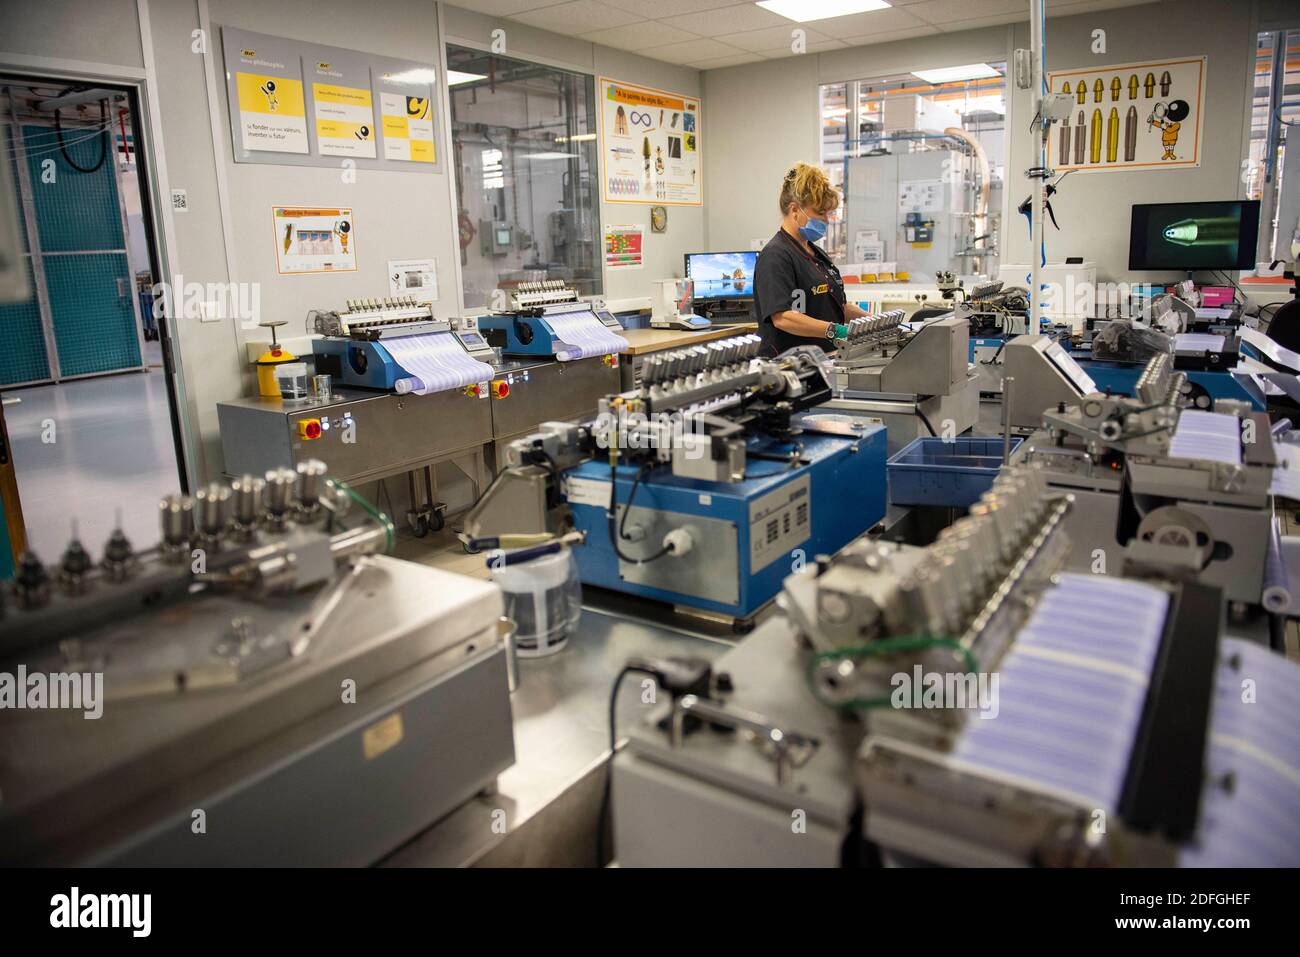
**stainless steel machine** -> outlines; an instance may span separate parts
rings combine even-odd
[[[1073,496],[1076,504],[1069,525],[1072,549],[1068,568],[1112,574],[1129,542],[1177,545],[1185,549],[1194,577],[1221,589],[1228,600],[1259,605],[1271,553],[1276,561],[1273,527],[1272,482],[1276,459],[1267,416],[1242,403],[1219,399],[1212,411],[1185,407],[1186,375],[1172,370],[1172,357],[1162,354],[1151,360],[1136,385],[1134,398],[1093,392],[1064,406],[1040,412],[1041,429],[1028,436],[1012,459],[1037,466],[1049,485]]]
[[[971,429],[979,420],[979,381],[968,362],[969,340],[967,320],[951,315],[905,325],[902,309],[850,321],[847,339],[838,342],[835,358],[835,397],[824,406],[828,409],[840,409],[879,418],[886,427],[891,454],[919,436],[958,435]]]
[[[1300,862],[1300,830],[1287,825],[1295,756],[1290,724],[1300,713],[1300,668],[1252,641],[1226,637],[1219,589],[1181,576],[1179,548],[1133,549],[1123,577],[1065,573],[1071,496],[1049,486],[1036,466],[1005,468],[988,494],[928,549],[865,539],[788,577],[778,603],[783,612],[718,660],[692,688],[677,688],[641,722],[620,729],[629,742],[614,760],[612,799],[615,854],[621,866],[831,866],[856,863],[875,852],[894,864],[1097,866]],[[1270,687],[1270,700],[1242,704],[1241,681],[1248,674]]]
[[[0,856],[6,863],[164,865],[361,865],[375,862],[495,781],[515,761],[505,653],[497,628],[503,601],[495,585],[385,557],[394,535],[391,522],[342,483],[327,478],[319,461],[203,487],[192,496],[170,496],[161,502],[161,541],[140,551],[115,531],[98,561],[76,540],[54,566],[27,554],[5,595],[0,631],[0,696],[11,694],[0,714]]]

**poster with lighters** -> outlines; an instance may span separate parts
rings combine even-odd
[[[1206,57],[1199,57],[1051,72],[1048,80],[1051,91],[1075,97],[1070,121],[1052,125],[1049,138],[1049,163],[1055,170],[1104,171],[1173,169],[1199,166],[1202,131]]]
[[[356,271],[356,238],[352,208],[294,207],[272,207],[278,271],[280,275],[295,275],[319,273]]]
[[[601,153],[602,195],[606,202],[669,205],[703,205],[703,170],[700,151],[701,115],[699,99],[600,77],[599,81],[600,101],[599,120]]]

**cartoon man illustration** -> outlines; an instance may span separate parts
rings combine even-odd
[[[339,237],[342,252],[345,256],[348,251],[348,246],[350,230],[350,224],[346,219],[336,223],[333,231],[335,235]]]
[[[1162,131],[1161,139],[1164,150],[1161,160],[1177,160],[1174,149],[1178,141],[1181,124],[1190,114],[1190,107],[1186,101],[1173,100],[1167,106],[1162,102],[1157,103],[1148,119],[1149,128],[1159,127]]]
[[[258,88],[267,98],[269,112],[275,112],[278,110],[278,105],[277,88],[274,80],[269,79]]]

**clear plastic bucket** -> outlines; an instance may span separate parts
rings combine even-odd
[[[576,562],[567,547],[558,552],[518,565],[503,566],[492,570],[492,578],[503,590],[506,615],[516,623],[515,648],[519,658],[535,658],[555,653],[562,649],[576,629],[581,615],[581,586],[578,578]]]

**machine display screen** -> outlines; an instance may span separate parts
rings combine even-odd
[[[737,251],[714,253],[688,253],[685,257],[685,277],[694,280],[694,296],[696,300],[727,298],[752,298],[755,267],[758,253],[754,251]]]
[[[1199,202],[1155,204],[1135,204],[1132,208],[1129,261],[1129,270],[1224,270],[1245,269],[1254,267],[1260,208],[1260,200],[1247,201]]]
[[[459,336],[462,343],[468,347],[474,347],[481,346],[485,344],[482,336],[476,333],[464,333]]]

